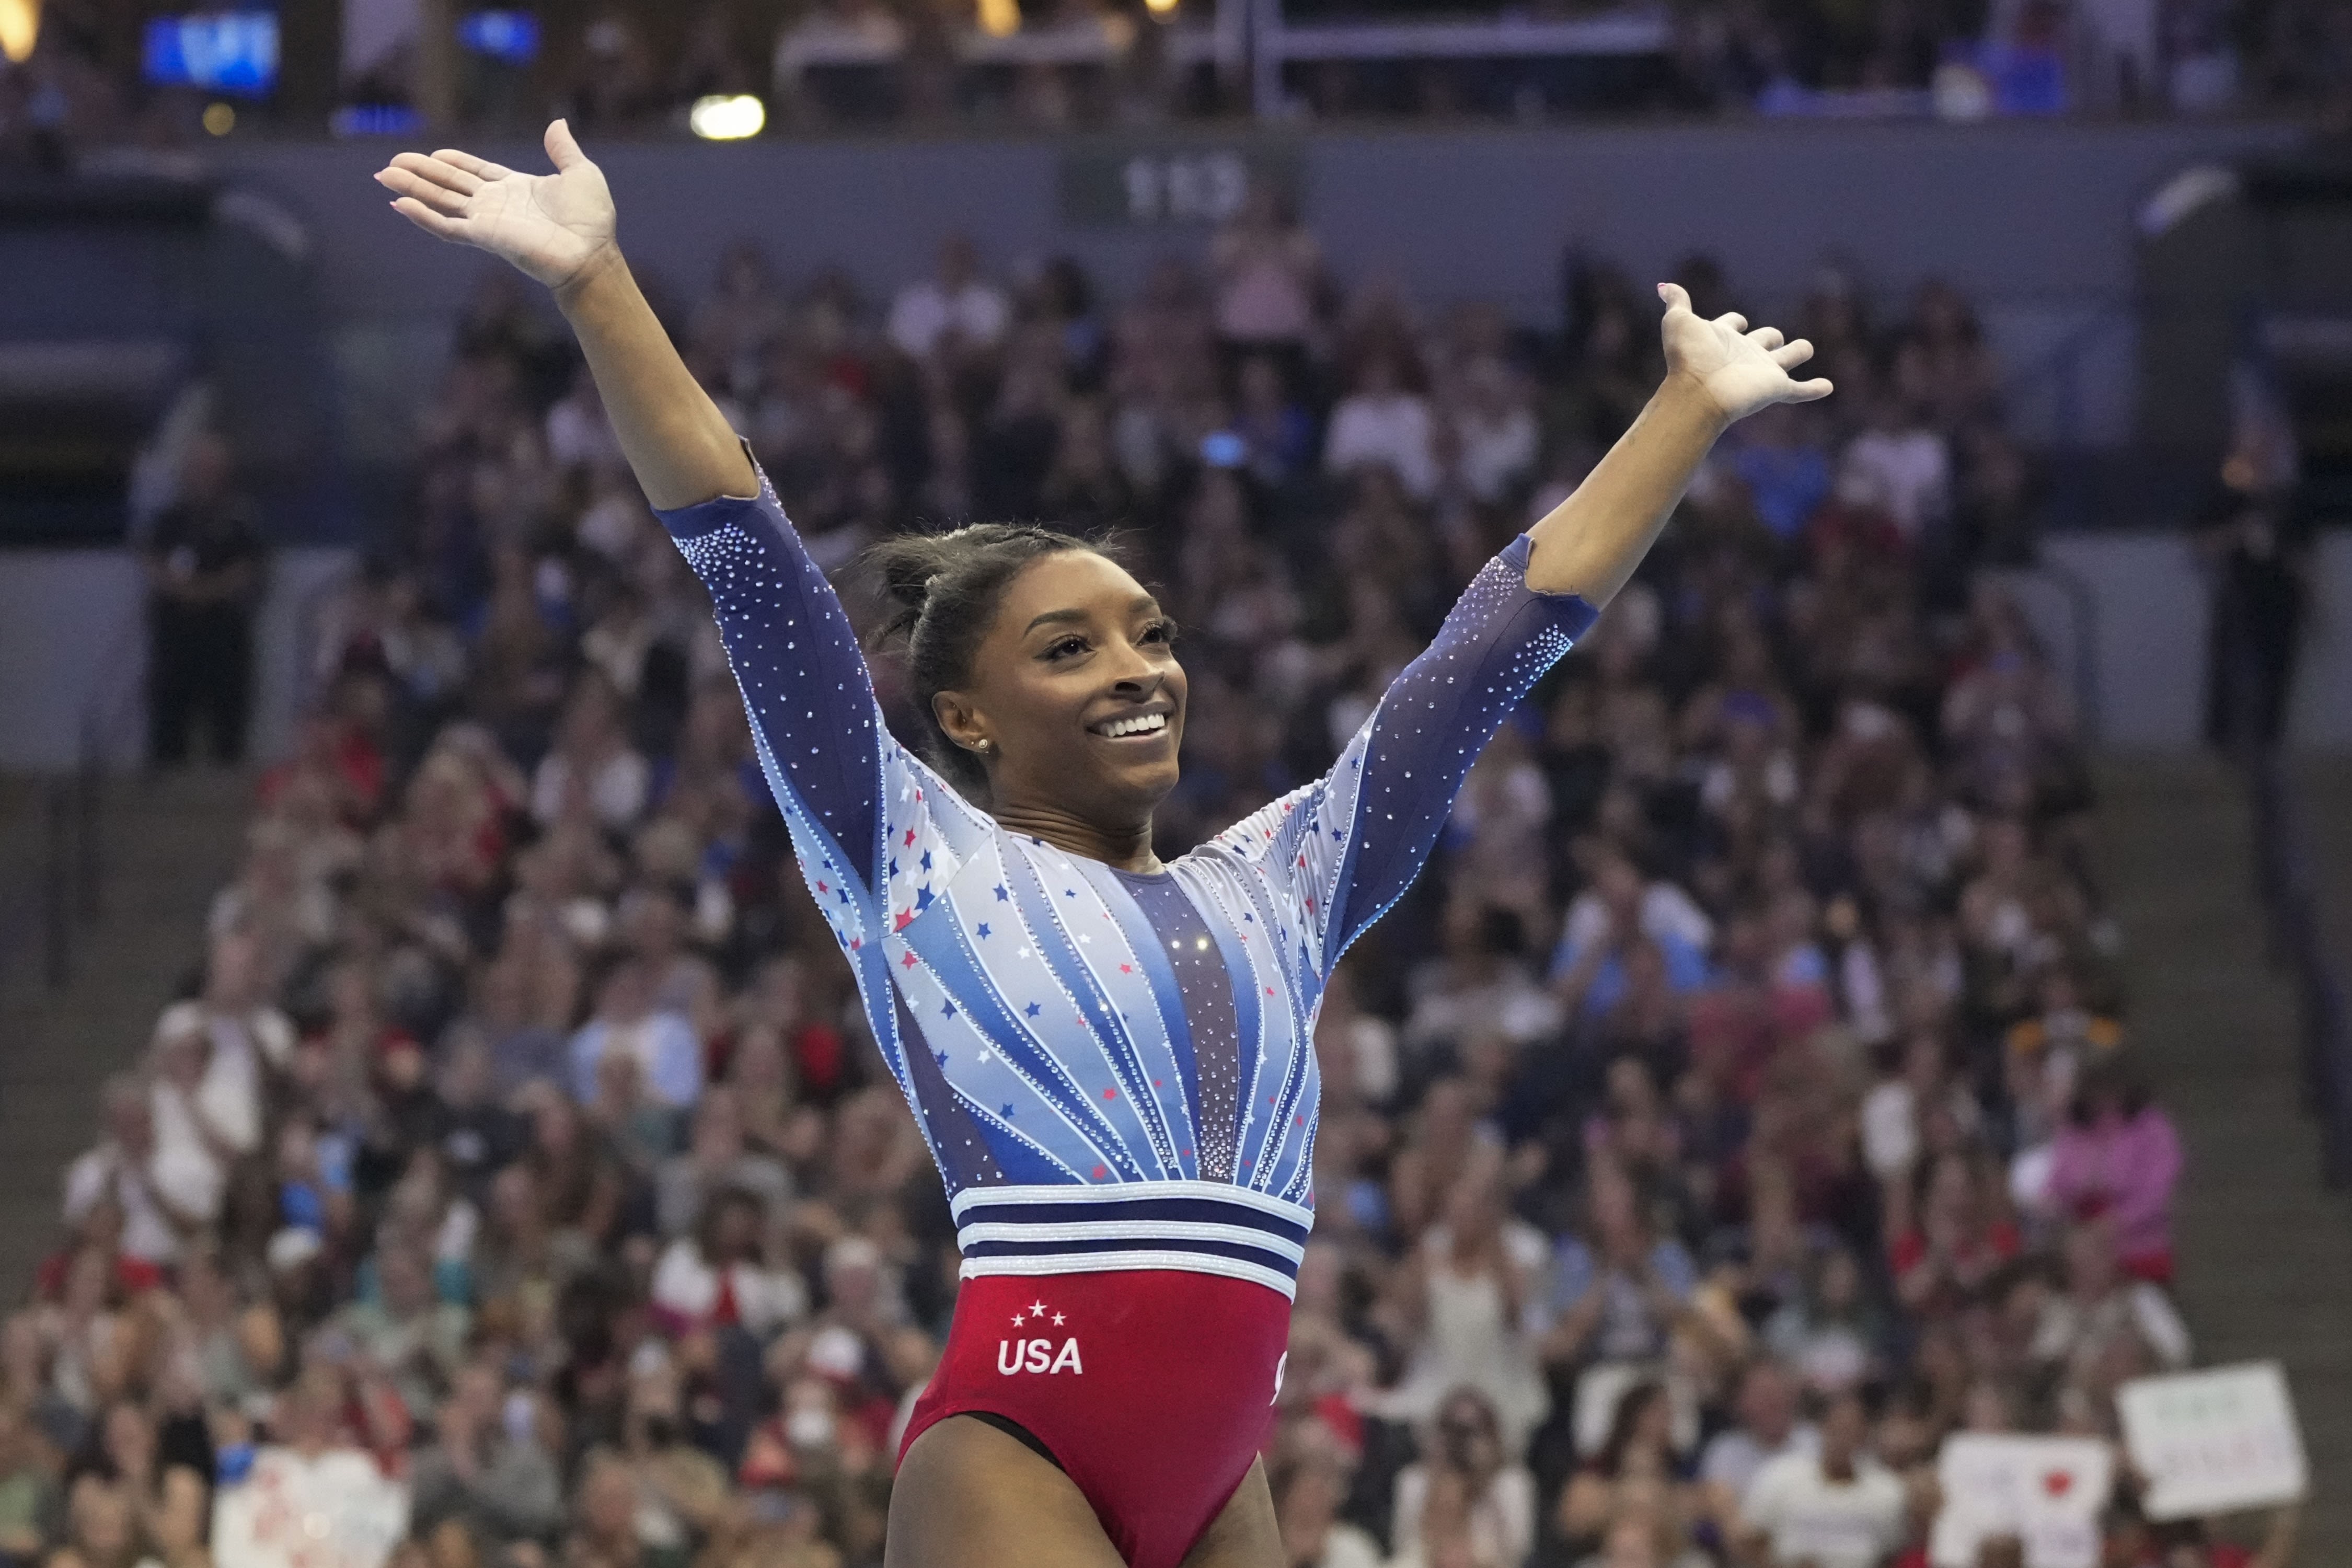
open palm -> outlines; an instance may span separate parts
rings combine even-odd
[[[1773,404],[1813,401],[1830,395],[1834,388],[1828,379],[1792,380],[1788,373],[1812,358],[1813,348],[1805,339],[1785,342],[1780,330],[1768,326],[1748,330],[1745,317],[1730,312],[1711,321],[1697,317],[1684,289],[1672,283],[1659,285],[1667,308],[1661,328],[1669,373],[1689,374],[1704,387],[1729,420],[1736,421]]]
[[[399,153],[373,177],[394,195],[394,208],[431,235],[495,254],[547,287],[562,288],[614,249],[615,211],[604,176],[579,148],[563,120],[549,124],[543,145],[557,172],[548,175],[524,174],[458,150]]]

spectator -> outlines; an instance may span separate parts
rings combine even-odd
[[[1622,1173],[1603,1164],[1594,1170],[1589,1187],[1589,1225],[1584,1235],[1561,1237],[1556,1250],[1550,1304],[1558,1314],[1544,1343],[1544,1359],[1556,1364],[1577,1364],[1588,1360],[1647,1365],[1664,1359],[1672,1330],[1686,1320],[1697,1279],[1695,1264],[1677,1237],[1653,1237],[1640,1212],[1634,1185]]]
[[[656,1267],[650,1290],[651,1302],[677,1331],[737,1326],[761,1339],[807,1315],[808,1305],[803,1289],[794,1276],[767,1269],[761,1257],[766,1216],[760,1199],[750,1192],[724,1189],[709,1197],[693,1231],[669,1245]]]
[[[2035,1325],[2030,1353],[2034,1362],[2061,1370],[2072,1382],[2086,1385],[2098,1376],[2110,1353],[2117,1348],[2144,1350],[2154,1364],[2151,1370],[2178,1370],[2187,1364],[2192,1349],[2188,1331],[2162,1289],[2118,1271],[2114,1230],[2105,1223],[2095,1222],[2073,1226],[2065,1238],[2063,1289],[2047,1298]]]
[[[691,1109],[702,1089],[702,1047],[685,1016],[658,1005],[656,977],[649,963],[633,957],[616,962],[599,986],[595,1011],[572,1039],[570,1049],[572,1093],[584,1103],[599,1099],[599,1065],[608,1058],[632,1060],[642,1072],[645,1087],[656,1103],[676,1113]]]
[[[994,348],[1006,335],[1011,324],[1010,302],[1003,291],[979,276],[976,248],[968,237],[953,234],[940,244],[936,278],[908,284],[892,302],[886,331],[891,344],[918,361],[927,361],[942,353],[982,352]]]
[[[1903,1543],[1906,1531],[1906,1500],[1902,1482],[1864,1450],[1870,1422],[1860,1395],[1849,1393],[1833,1397],[1822,1415],[1819,1453],[1789,1453],[1769,1462],[1758,1472],[1740,1505],[1743,1548],[1755,1562],[1812,1563],[1820,1568],[1874,1568]]]
[[[2082,1079],[2068,1121],[2054,1140],[2045,1200],[2053,1209],[2084,1220],[2106,1217],[2113,1226],[2119,1261],[2126,1274],[2158,1284],[2170,1284],[2174,1270],[2170,1235],[2170,1201],[2182,1167],[2182,1151],[2170,1121],[2137,1081],[2129,1064],[2110,1058],[2093,1067]]]
[[[608,679],[582,680],[568,705],[556,741],[535,773],[531,793],[531,813],[544,826],[578,814],[605,830],[625,830],[634,826],[646,808],[651,775],[645,759],[629,744],[619,721],[618,694]]]
[[[1283,208],[1282,195],[1271,185],[1261,181],[1252,185],[1236,215],[1213,237],[1210,262],[1214,275],[1213,326],[1229,353],[1237,357],[1265,357],[1287,379],[1300,373],[1317,321],[1318,295],[1323,285],[1321,252],[1312,235]]]
[[[1731,455],[1730,467],[1745,487],[1758,520],[1778,540],[1791,546],[1801,540],[1832,488],[1832,473],[1826,454],[1811,439],[1807,419],[1801,410],[1784,404],[1766,412],[1763,417],[1742,422],[1740,440]]]
[[[1947,440],[1927,426],[1916,407],[1898,397],[1882,397],[1866,403],[1866,427],[1849,443],[1841,460],[1843,471],[1867,484],[1868,489],[1883,504],[1898,535],[1906,545],[1916,550],[1927,531],[1941,525],[1949,514],[1951,500],[1950,458]]]
[[[530,1393],[504,1391],[498,1373],[478,1362],[462,1369],[436,1413],[434,1439],[419,1452],[410,1478],[412,1516],[416,1534],[429,1535],[454,1520],[482,1550],[494,1553],[524,1542],[542,1543],[554,1539],[562,1521],[561,1479],[556,1466],[540,1440],[538,1405]]]
[[[1447,1394],[1433,1417],[1433,1459],[1408,1467],[1397,1477],[1394,1531],[1401,1546],[1395,1562],[1437,1564],[1457,1561],[1505,1568],[1524,1562],[1536,1539],[1534,1482],[1524,1466],[1507,1462],[1504,1437],[1494,1408],[1479,1391],[1465,1387]]]
[[[1242,462],[1253,479],[1268,489],[1276,489],[1306,478],[1316,458],[1314,416],[1295,398],[1277,357],[1255,353],[1240,362],[1235,433],[1242,442]]]
[[[1538,421],[1519,379],[1498,358],[1482,357],[1465,366],[1459,376],[1458,396],[1452,418],[1451,439],[1455,451],[1452,468],[1469,498],[1482,505],[1494,506],[1514,498],[1533,475],[1540,441]]]
[[[1788,1454],[1818,1453],[1820,1442],[1818,1428],[1801,1419],[1798,1387],[1786,1368],[1769,1357],[1752,1361],[1738,1377],[1731,1406],[1737,1423],[1710,1438],[1701,1456],[1698,1479],[1714,1494],[1709,1506],[1718,1518],[1730,1519],[1758,1472],[1767,1464]]]
[[[1438,480],[1432,419],[1426,400],[1412,388],[1403,364],[1394,351],[1381,348],[1366,356],[1354,379],[1350,394],[1334,408],[1325,442],[1324,464],[1334,476],[1345,476],[1369,467],[1386,468],[1413,500],[1425,501],[1434,494]]]
[[[156,1167],[157,1150],[150,1094],[136,1079],[121,1075],[109,1079],[103,1092],[105,1137],[69,1166],[65,1182],[64,1219],[68,1226],[79,1227],[106,1204],[119,1215],[121,1250],[130,1258],[158,1268],[169,1266],[178,1256],[182,1226],[203,1223],[204,1214],[182,1212],[176,1205],[186,1199],[181,1192],[167,1184]]]
[[[208,434],[191,443],[184,458],[177,499],[155,519],[142,547],[148,575],[150,755],[159,766],[176,766],[188,759],[193,727],[201,721],[217,762],[241,763],[245,754],[254,678],[254,625],[264,586],[266,547],[251,501],[235,489],[234,457],[225,439]]]
[[[1345,1500],[1345,1477],[1336,1458],[1315,1454],[1292,1460],[1276,1472],[1272,1486],[1286,1568],[1379,1568],[1383,1560],[1377,1542],[1361,1528],[1339,1517],[1339,1508]]]
[[[1616,1399],[1604,1440],[1572,1477],[1560,1496],[1558,1519],[1560,1534],[1573,1546],[1603,1550],[1613,1525],[1630,1517],[1662,1526],[1676,1540],[1696,1516],[1701,1500],[1685,1481],[1673,1437],[1673,1414],[1666,1388],[1657,1382],[1631,1383]]]

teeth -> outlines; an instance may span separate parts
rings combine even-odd
[[[1165,714],[1152,713],[1111,722],[1102,727],[1100,732],[1114,738],[1164,730],[1167,721]]]

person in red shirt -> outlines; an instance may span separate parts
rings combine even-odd
[[[1978,1299],[2000,1267],[2019,1256],[2022,1244],[2015,1225],[2003,1215],[1989,1183],[1968,1156],[1955,1153],[1940,1157],[1928,1169],[1916,1225],[1892,1238],[1889,1262],[1904,1307],[1925,1319],[1947,1315]]]

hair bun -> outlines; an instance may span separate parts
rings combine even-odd
[[[954,551],[948,544],[948,535],[907,535],[884,542],[868,551],[868,562],[894,610],[884,635],[908,633],[921,617],[933,588],[950,563]]]

